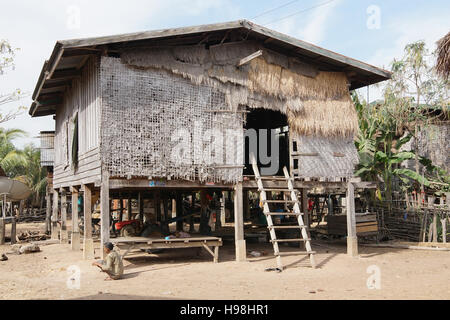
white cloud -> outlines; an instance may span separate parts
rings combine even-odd
[[[298,17],[305,17],[302,14],[296,15],[268,25],[268,27],[273,28],[278,31],[298,38],[304,41],[315,44],[319,44],[323,41],[326,34],[329,19],[333,14],[336,7],[340,4],[341,0],[336,0],[323,6],[319,6],[314,9],[307,15],[307,19],[303,19]],[[322,1],[316,1],[315,5],[319,5],[325,3]]]
[[[334,1],[326,5],[318,7],[310,14],[306,27],[300,30],[297,35],[304,41],[313,43],[318,44],[323,41],[327,27],[327,23],[329,18],[333,13],[334,8],[341,2],[339,1]]]

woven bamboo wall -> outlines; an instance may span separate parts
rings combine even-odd
[[[196,85],[186,79],[168,73],[162,70],[145,70],[131,67],[122,63],[118,58],[102,57],[100,70],[102,107],[101,122],[101,152],[103,165],[107,168],[111,175],[117,177],[139,177],[213,181],[235,182],[242,179],[243,145],[243,114],[229,110],[225,95],[216,89],[205,85]]]

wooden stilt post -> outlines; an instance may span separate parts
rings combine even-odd
[[[432,231],[433,229],[432,235],[433,233],[432,242],[438,242],[437,225],[437,214],[436,210],[432,210],[434,211],[433,214]]]
[[[220,218],[222,228],[225,225],[226,221],[226,191],[222,191],[221,206],[221,213]]]
[[[11,245],[15,244],[16,242],[16,220],[15,216],[12,216],[11,221],[11,237],[10,241]]]
[[[137,198],[138,204],[138,209],[140,222],[143,224],[144,222],[144,201],[142,192],[138,192],[138,200]]]
[[[200,192],[201,210],[200,225],[199,230],[201,235],[207,234],[207,232],[208,220],[206,216],[207,212],[207,200],[206,196],[207,192],[206,190],[201,190]]]
[[[154,207],[154,213],[156,216],[156,220],[157,222],[161,222],[161,195],[159,190],[155,190],[153,195]]]
[[[243,193],[243,198],[244,204],[243,202],[244,218],[246,219],[250,219],[250,209],[249,196],[249,192],[248,190],[244,190]]]
[[[46,196],[46,213],[45,228],[45,232],[46,234],[50,234],[51,230],[51,225],[52,205],[51,196],[47,189]]]
[[[446,227],[447,222],[447,218],[443,218],[445,219],[441,219],[442,231],[442,241],[443,243],[447,243],[446,239],[447,231],[447,225]]]
[[[124,209],[123,200],[122,194],[120,194],[119,199],[119,222],[122,222],[123,220],[123,213]]]
[[[191,214],[194,212],[195,208],[196,193],[192,192],[191,195],[191,201],[190,206]],[[191,233],[195,232],[194,220],[194,216],[192,214],[189,219],[189,232]]]
[[[182,198],[183,200],[182,193],[178,191],[177,190],[176,196],[176,200],[175,198],[176,204],[176,216],[177,218],[182,216],[183,215],[182,208]],[[176,225],[176,230],[179,231],[183,231],[183,220],[177,220]]]
[[[5,243],[5,234],[6,230],[5,223],[5,219],[2,217],[0,217],[0,245],[4,245]]]
[[[132,208],[132,198],[129,196],[127,200],[127,215],[126,220],[131,220],[133,219]]]
[[[79,208],[78,204],[79,192],[77,187],[71,187],[70,192],[71,190],[72,206],[72,223],[71,244],[71,249],[74,251],[79,251],[80,249],[80,241],[79,222],[78,224],[79,217],[78,212]]]
[[[68,242],[67,220],[67,197],[66,190],[62,188],[60,189],[61,195],[61,222],[60,239],[60,243],[63,244],[67,244]]]
[[[51,229],[51,239],[54,240],[58,240],[58,222],[57,224],[58,219],[58,215],[59,197],[58,192],[59,191],[55,190],[53,192],[53,204],[51,222],[52,222]]]
[[[164,220],[162,224],[161,223],[162,228],[165,233],[170,233],[170,229],[168,223],[168,202],[169,200],[166,193],[164,191],[163,198],[163,216]]]
[[[311,224],[311,219],[310,214],[308,210],[308,198],[307,196],[308,190],[304,188],[301,190],[302,208],[302,213],[304,214],[305,220],[305,225],[309,228]]]
[[[110,209],[109,186],[109,176],[106,171],[102,170],[102,175],[100,199],[101,224],[101,255],[102,259],[105,259],[103,247],[106,242],[109,242],[110,238]]]
[[[244,215],[243,208],[243,195],[242,182],[240,182],[235,185],[234,208],[235,237],[235,241],[236,261],[239,262],[246,261],[246,243],[244,237],[244,224],[243,213]]]
[[[349,182],[347,186],[346,204],[347,216],[347,254],[353,257],[358,256],[358,244],[356,230],[355,204],[354,191],[354,187],[353,183]]]
[[[84,193],[84,230],[83,253],[83,259],[90,260],[94,258],[94,251],[92,235],[92,187],[88,185],[83,185]]]

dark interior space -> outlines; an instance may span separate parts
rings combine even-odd
[[[257,142],[253,142],[257,145],[253,146],[257,151],[255,155],[262,175],[272,175],[283,176],[283,167],[286,166],[289,170],[289,141],[287,117],[281,112],[257,108],[259,109],[249,109],[249,113],[247,113],[247,120],[245,126],[246,131],[251,129],[255,129]],[[254,175],[250,160],[250,134],[247,132],[245,140],[245,162],[244,175]],[[267,140],[267,157],[271,158],[271,161],[275,161],[279,164],[267,163],[267,160],[261,159],[261,152],[260,147],[262,144],[262,139],[266,138]],[[268,174],[264,174],[264,168],[267,169],[275,165],[277,166],[276,173]],[[274,140],[278,140],[278,152],[279,156],[275,157],[276,153],[273,152],[272,148],[276,147],[276,143],[270,142]],[[264,129],[268,130],[266,134],[260,131],[260,129]],[[277,129],[275,131],[271,129]],[[262,155],[264,156],[264,151]]]

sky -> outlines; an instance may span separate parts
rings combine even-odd
[[[49,58],[57,40],[119,34],[124,33],[205,24],[247,19],[264,26],[350,57],[387,69],[394,58],[401,58],[405,44],[420,40],[425,41],[430,50],[435,50],[435,43],[450,30],[450,1],[440,0],[296,0],[163,0],[94,0],[39,0],[2,1],[0,12],[0,39],[7,39],[13,47],[19,48],[15,61],[15,68],[0,76],[0,94],[6,94],[19,88],[30,95],[22,100],[1,106],[0,113],[21,106],[29,108],[31,104],[31,97],[44,61]],[[15,144],[20,147],[30,143],[39,144],[37,137],[40,131],[55,130],[52,116],[32,118],[25,112],[17,118],[1,125],[8,128],[19,128],[28,132],[28,137],[16,140]],[[378,86],[369,86],[369,97],[371,101],[379,98],[381,90]],[[367,88],[361,91],[366,98]]]

